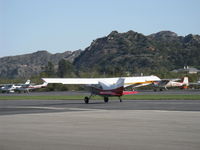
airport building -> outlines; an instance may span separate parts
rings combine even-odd
[[[172,70],[172,72],[178,73],[182,73],[195,74],[200,73],[200,69],[199,71],[197,68],[186,66],[184,66],[184,68]]]

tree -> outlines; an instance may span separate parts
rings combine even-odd
[[[74,72],[74,69],[72,63],[70,63],[70,62],[63,59],[61,59],[58,64],[58,69],[57,73],[59,77],[64,78],[65,77],[69,77],[73,76]]]
[[[45,76],[50,77],[54,77],[55,75],[55,71],[54,66],[52,62],[48,62],[47,66],[45,66],[44,71]]]

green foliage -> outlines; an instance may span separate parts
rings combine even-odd
[[[54,66],[52,62],[48,62],[48,63],[45,67],[45,69],[43,73],[43,76],[48,77],[54,77],[55,75],[55,71]]]
[[[58,64],[58,69],[57,73],[58,77],[64,78],[65,77],[73,77],[74,75],[74,68],[72,64],[71,62],[70,64],[70,62],[63,59],[61,59]]]

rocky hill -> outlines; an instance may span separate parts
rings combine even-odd
[[[104,37],[94,40],[88,48],[87,48],[75,59],[74,64],[79,69],[85,68],[96,69],[101,72],[111,73],[118,72],[139,72],[155,70],[171,70],[177,68],[183,67],[185,65],[200,67],[200,35],[192,35],[190,34],[184,37],[183,36],[179,36],[175,33],[170,31],[163,31],[147,36],[137,32],[131,31],[124,33],[119,33],[116,31],[112,31],[108,36]]]
[[[37,74],[41,72],[43,67],[50,61],[56,66],[61,59],[63,58],[72,62],[76,70],[80,71],[104,73],[115,75],[119,73],[125,72],[136,73],[141,72],[145,72],[149,73],[153,70],[160,71],[167,71],[171,70],[185,66],[193,66],[200,69],[200,36],[190,34],[186,36],[179,36],[175,33],[170,31],[163,31],[153,34],[146,36],[142,34],[133,31],[129,31],[125,33],[118,33],[117,31],[113,31],[107,36],[94,40],[89,47],[88,47],[83,51],[80,50],[71,52],[67,51],[63,53],[51,54],[46,51],[40,51],[30,54],[8,57],[0,58],[0,77],[3,78],[29,77]]]
[[[72,51],[67,51],[63,53],[60,53],[52,54],[46,51],[38,51],[34,53],[22,55],[7,57],[0,58],[0,77],[3,78],[8,78],[25,77],[23,78],[29,77],[34,75],[38,75],[42,70],[43,67],[46,66],[49,61],[56,65],[58,64],[59,60],[64,59],[69,60],[67,61],[73,62],[74,58],[75,58],[80,54],[81,50],[76,50],[78,51],[70,52]]]

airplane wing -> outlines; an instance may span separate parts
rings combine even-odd
[[[200,85],[200,82],[190,82],[189,85]]]
[[[159,80],[161,79],[156,76],[141,76],[139,77],[124,77],[106,78],[42,78],[43,80],[44,81],[48,83],[54,83],[69,84],[92,85],[97,85],[100,83],[98,82],[108,83],[109,85],[116,84],[118,81],[121,82],[123,81],[118,79],[124,79],[124,87],[133,86],[144,86],[153,83],[155,81],[161,81]]]
[[[86,84],[84,85],[88,84],[86,85],[91,84],[99,84],[99,79],[97,78],[43,78],[41,79],[47,83],[54,83],[69,84]]]
[[[153,83],[153,81],[147,81],[143,82],[139,82],[128,84],[125,83],[124,87],[126,87],[124,88],[128,87],[136,88],[149,85]]]
[[[176,79],[162,79],[165,80],[176,81],[180,81],[182,79],[178,78],[174,78]]]
[[[166,84],[171,81],[173,80],[167,79],[161,79],[161,81],[157,81],[161,84]]]
[[[170,82],[174,82],[182,80],[180,79],[176,78],[178,79],[162,79],[156,83],[155,81],[154,85],[158,84],[159,86],[163,86],[169,83]]]
[[[182,80],[179,78],[175,78],[173,79],[161,79],[161,81],[166,82],[173,81],[173,82]]]

